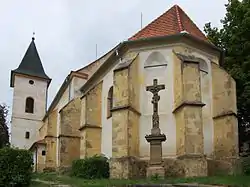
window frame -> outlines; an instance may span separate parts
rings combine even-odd
[[[27,131],[25,133],[25,139],[30,139],[30,133],[31,132]]]
[[[31,97],[27,97],[25,103],[25,113],[28,113],[33,114],[34,112],[34,99]]]
[[[107,103],[107,118],[108,120],[111,116],[112,118],[112,114],[113,102],[113,86],[111,86],[108,92]]]

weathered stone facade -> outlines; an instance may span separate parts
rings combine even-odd
[[[60,124],[58,142],[59,140],[59,167],[63,167],[62,168],[71,166],[73,160],[81,158],[80,157],[80,133],[79,129],[80,125],[81,105],[80,98],[76,98],[66,105],[60,112]]]
[[[82,107],[81,115],[80,134],[81,138],[80,151],[81,158],[92,156],[97,154],[101,154],[101,129],[102,131],[101,117],[102,113],[101,112],[101,105],[102,101],[101,97],[102,89],[102,82],[101,82],[88,93],[88,94],[81,98],[81,109]]]
[[[227,171],[228,174],[233,173],[238,165],[239,160],[238,139],[238,124],[236,114],[237,116],[236,99],[236,87],[234,79],[224,70],[220,68],[216,63],[212,63],[212,73],[213,77],[212,81],[213,93],[213,112],[214,134],[214,163],[216,163],[216,170],[222,170]]]
[[[57,153],[56,155],[57,149],[57,140],[58,142],[57,135],[57,115],[58,111],[56,110],[54,110],[48,117],[48,122],[47,133],[45,137],[46,145],[46,164],[46,168],[53,168],[55,169],[57,165],[56,163],[57,157]]]
[[[202,108],[204,105],[201,101],[201,89],[199,64],[201,59],[198,59],[192,56],[189,56],[179,53],[174,57],[175,61],[174,69],[175,83],[174,85],[175,89],[175,104],[174,113],[176,118],[177,134],[176,140],[177,142],[177,154],[185,166],[185,171],[184,169],[185,176],[207,176],[207,167],[206,160],[204,154],[204,145],[202,115]]]
[[[130,178],[132,173],[136,173],[131,163],[139,154],[139,146],[138,137],[139,129],[138,127],[140,114],[139,111],[139,93],[138,82],[139,84],[138,75],[138,66],[139,60],[138,56],[133,56],[127,59],[124,59],[123,63],[114,70],[114,103],[112,111],[112,157],[110,169],[111,169],[111,178]]]

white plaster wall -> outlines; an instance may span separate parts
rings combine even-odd
[[[150,154],[149,149],[149,144],[146,140],[145,137],[146,134],[150,134],[152,126],[152,122],[153,106],[151,102],[152,98],[152,93],[146,91],[146,86],[153,85],[153,79],[158,79],[158,84],[164,84],[166,89],[159,92],[160,98],[158,109],[159,109],[160,124],[161,132],[167,136],[167,140],[162,144],[163,152],[163,157],[176,156],[176,130],[175,121],[174,117],[172,113],[173,99],[173,77],[172,73],[173,67],[172,60],[172,49],[168,48],[163,49],[158,49],[145,51],[140,53],[140,77],[141,81],[140,96],[140,110],[141,112],[139,133],[140,137],[140,157],[144,158],[148,158]],[[150,54],[155,51],[160,52],[164,56],[167,66],[154,67],[150,68],[144,68],[144,64],[148,58]]]
[[[11,124],[11,144],[16,147],[28,149],[37,139],[38,134],[38,130],[42,124],[42,119],[45,114],[46,106],[47,82],[41,80],[30,78],[19,76],[15,76],[15,79],[13,95],[12,117]],[[34,100],[34,113],[25,113],[25,103],[27,97],[32,97]],[[30,133],[30,138],[26,140],[25,135],[26,131]],[[34,85],[29,84],[29,80],[34,80]]]
[[[108,92],[111,87],[112,85],[113,87],[113,70],[114,70],[116,66],[110,70],[103,78],[102,97],[102,129],[101,152],[107,157],[112,157],[112,117],[111,117],[107,119],[107,102]]]

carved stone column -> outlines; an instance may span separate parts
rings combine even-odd
[[[176,120],[176,132],[177,130],[176,142],[178,159],[183,163],[185,176],[207,176],[207,162],[204,156],[204,151],[202,115],[202,108],[204,105],[201,101],[201,87],[200,80],[199,63],[201,59],[191,56],[187,56],[180,54],[174,53],[174,86],[175,102],[174,100],[175,107],[173,112],[175,116]]]

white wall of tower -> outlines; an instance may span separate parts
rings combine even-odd
[[[12,114],[11,125],[11,144],[16,147],[28,149],[37,139],[38,135],[38,130],[42,124],[42,119],[44,116],[46,111],[47,91],[47,83],[45,80],[37,79],[31,77],[19,75],[15,75],[14,83],[13,98]],[[26,98],[31,96],[34,100],[34,113],[26,113],[25,108]],[[26,132],[29,132],[30,135],[28,140],[25,136]],[[34,81],[34,85],[29,83],[30,79]]]

